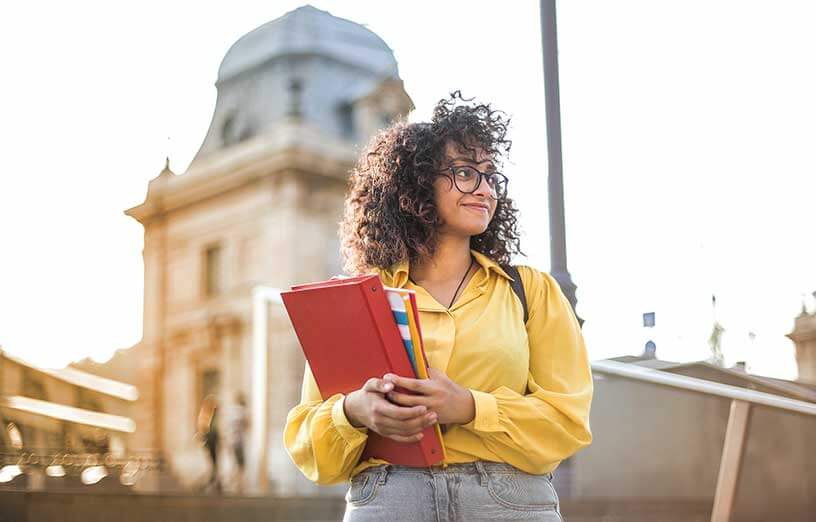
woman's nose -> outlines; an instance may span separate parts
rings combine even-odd
[[[485,176],[480,176],[479,186],[477,188],[474,192],[474,194],[478,194],[486,198],[491,196],[492,191],[489,185]]]

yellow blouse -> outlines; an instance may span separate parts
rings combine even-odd
[[[484,460],[508,463],[529,473],[544,474],[553,471],[561,461],[589,445],[592,440],[589,421],[593,384],[589,361],[580,328],[568,302],[551,276],[526,266],[518,266],[527,297],[529,316],[525,332],[522,307],[510,284],[511,279],[496,262],[473,250],[479,268],[451,309],[439,304],[425,289],[408,282],[408,263],[404,262],[379,273],[384,286],[415,289],[426,354],[431,367],[444,371],[450,379],[471,391],[475,400],[475,418],[466,425],[449,425],[443,439],[447,457],[444,465]],[[377,459],[357,462],[366,444],[368,428],[353,428],[343,412],[343,394],[322,398],[307,364],[299,404],[289,412],[284,432],[284,444],[293,461],[306,477],[318,484],[333,484],[346,481],[364,469],[387,462]]]

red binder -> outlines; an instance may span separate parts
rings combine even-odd
[[[415,376],[381,282],[376,274],[293,286],[290,291],[281,292],[283,301],[323,399],[339,393],[347,394],[362,387],[369,378],[391,373],[411,378]],[[423,439],[413,443],[400,443],[369,430],[368,440],[361,459],[378,458],[394,464],[425,468],[443,461],[442,442],[437,435],[433,425],[423,430]],[[401,388],[402,393],[413,393]]]

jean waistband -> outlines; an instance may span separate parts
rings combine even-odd
[[[438,465],[427,467],[417,467],[389,464],[385,464],[372,467],[365,470],[362,472],[379,472],[384,474],[403,473],[448,474],[472,474],[476,475],[495,474],[511,474],[528,475],[528,473],[504,462],[480,461],[465,463],[450,464],[445,467]],[[547,473],[543,475],[551,479],[553,478],[553,473]]]

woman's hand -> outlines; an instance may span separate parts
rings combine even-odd
[[[391,391],[387,393],[387,397],[393,402],[402,406],[410,407],[425,406],[429,411],[437,413],[439,424],[466,424],[472,421],[475,415],[475,404],[472,393],[467,389],[450,380],[446,374],[432,368],[429,371],[429,379],[415,379],[402,377],[392,374],[387,374],[383,377],[385,382],[419,393],[419,395],[410,395]]]
[[[385,394],[393,390],[393,383],[386,383],[383,379],[371,378],[366,382],[362,388],[348,394],[344,400],[344,411],[350,423],[356,427],[365,426],[379,434],[400,442],[416,442],[424,436],[421,432],[424,428],[433,424],[437,421],[437,413],[429,412],[427,406],[417,406],[405,407],[393,404],[385,398]]]

